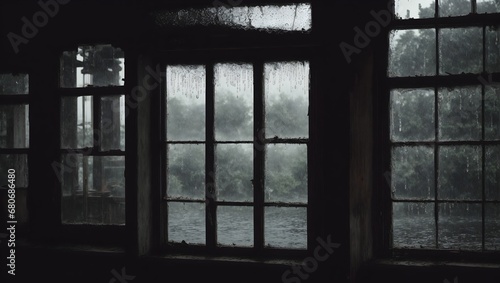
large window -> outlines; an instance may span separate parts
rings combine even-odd
[[[166,84],[164,98],[165,133],[164,137],[166,186],[164,191],[167,208],[167,229],[165,237],[170,245],[182,244],[211,247],[269,248],[303,250],[307,248],[308,166],[309,116],[309,61],[281,61],[277,62],[227,62],[193,65],[166,65]]]
[[[485,13],[500,13],[498,1],[468,1],[464,0],[416,1],[396,1],[396,11],[399,18],[390,33],[388,74],[390,87],[389,96],[390,105],[389,130],[392,178],[390,183],[392,200],[392,247],[396,249],[426,249],[480,251],[499,251],[500,245],[500,87],[490,81],[500,73],[500,59],[498,19]]]

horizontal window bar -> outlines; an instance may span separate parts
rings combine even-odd
[[[61,154],[81,154],[84,156],[125,156],[125,151],[117,150],[103,151],[99,151],[95,148],[82,148],[80,149],[60,149]]]
[[[393,141],[392,146],[433,146],[438,145],[436,146],[467,145],[473,146],[488,145],[500,145],[500,140],[494,140],[496,141],[491,140],[493,141],[426,141],[404,142],[394,142]]]

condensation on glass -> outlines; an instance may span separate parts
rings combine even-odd
[[[29,148],[29,105],[0,105],[0,148],[8,148],[12,149],[21,148]]]
[[[220,246],[241,247],[254,247],[254,230],[253,211],[253,207],[239,206],[219,206],[217,209],[217,241]]]
[[[499,164],[500,156],[500,144],[495,146],[486,146],[485,151],[485,188],[486,200],[493,201],[500,201],[500,168]]]
[[[435,17],[435,0],[395,0],[395,7],[396,17],[400,19],[412,19],[427,18],[431,18]]]
[[[205,213],[206,209],[204,203],[168,202],[168,241],[176,243],[197,244],[205,245],[206,241],[205,238],[206,234],[205,230]]]
[[[215,7],[199,9],[185,9],[177,11],[160,11],[152,13],[152,17],[156,25],[163,27],[181,26],[221,26],[244,30],[261,29],[268,31],[310,31],[312,27],[312,22],[311,5],[308,3],[300,4],[275,5],[261,6],[248,6],[225,8],[227,7]]]
[[[485,65],[486,72],[491,73],[500,72],[500,28],[497,26],[487,26],[485,28],[486,44],[485,48],[486,52],[486,67]]]
[[[447,74],[454,75],[465,73],[481,73],[483,66],[483,49],[482,45],[483,33],[481,27],[468,27],[466,28],[444,28],[439,30],[439,58],[440,74],[443,75]]]
[[[398,248],[435,248],[435,236],[436,231],[434,214],[435,214],[433,203],[404,203],[393,203],[392,216],[393,235],[392,240],[393,247]]]
[[[307,249],[307,209],[304,207],[265,207],[264,216],[264,243],[266,247],[294,249]]]
[[[500,204],[489,204],[489,203],[485,205],[485,248],[489,250],[500,251]]]
[[[442,203],[438,205],[438,223],[439,227],[438,240],[438,248],[442,249],[471,250],[481,250],[482,246],[482,219],[481,204],[461,203]]]
[[[440,0],[438,1],[439,9],[439,16],[441,17],[464,16],[470,14],[472,11],[472,5],[470,0]]]
[[[239,201],[241,202],[253,200],[253,186],[252,182],[253,178],[253,144],[218,144],[215,151],[216,157],[216,172],[215,177],[217,188],[217,199],[220,201]]]
[[[494,0],[476,0],[477,4],[477,13],[500,13],[500,4],[498,1]]]
[[[6,95],[29,94],[29,74],[0,74],[0,95]]]
[[[113,86],[124,86],[125,66],[124,52],[119,48],[114,47],[110,45],[93,45],[91,46],[79,46],[76,50],[63,52],[61,59],[60,87],[67,88],[102,87]]]
[[[175,199],[204,200],[205,194],[205,145],[201,144],[169,144],[167,148],[167,194],[170,199]]]
[[[15,182],[16,188],[26,188],[28,185],[28,154],[0,154],[0,172],[5,172],[2,174],[0,174],[0,187],[4,188],[8,188],[9,183],[8,180],[8,169],[15,169]]]

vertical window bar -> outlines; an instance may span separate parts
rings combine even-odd
[[[477,14],[477,1],[475,0],[471,0],[471,10],[473,14]]]
[[[435,248],[438,249],[439,245],[439,215],[438,194],[438,190],[439,182],[438,184],[439,164],[439,148],[438,144],[439,132],[439,113],[438,109],[439,105],[438,89],[436,86],[434,90],[435,92],[435,111],[434,115],[435,123],[435,131],[434,154],[434,162],[435,166],[434,171],[435,169],[434,176],[435,180],[434,181],[434,204],[435,228],[436,226],[435,233]]]
[[[216,230],[216,203],[215,184],[215,160],[214,117],[214,95],[215,91],[214,82],[214,63],[206,64],[206,142],[206,159],[205,178],[206,200],[206,242],[208,249],[214,249],[217,243]]]
[[[482,97],[481,102],[481,126],[482,124],[481,133],[481,139],[483,142],[481,147],[482,149],[482,155],[481,170],[482,168],[481,177],[482,201],[481,211],[482,215],[482,221],[481,225],[482,233],[482,250],[485,251],[485,215],[486,193],[486,185],[485,183],[486,179],[485,177],[486,147],[484,143],[485,139],[485,93],[486,89],[484,83],[481,86],[481,93]],[[483,36],[482,41],[482,48],[483,52],[482,56],[483,68],[483,74],[485,73],[486,67],[486,26],[483,26],[482,33]],[[475,0],[472,1],[476,4]]]
[[[162,81],[161,86],[163,89],[161,90],[160,101],[161,106],[160,107],[162,115],[161,118],[161,136],[160,140],[161,144],[161,175],[160,186],[161,190],[160,194],[161,198],[160,203],[160,236],[161,234],[160,247],[165,248],[168,242],[168,202],[166,201],[167,193],[167,144],[166,140],[167,134],[167,121],[166,123],[167,115],[166,99],[167,93],[167,74],[166,70],[167,66],[162,63],[160,67],[163,72],[161,72],[161,79]]]
[[[264,115],[265,111],[264,106],[264,95],[263,91],[264,87],[264,62],[259,62],[254,64],[254,120],[254,178],[253,182],[254,200],[254,245],[257,251],[262,250],[264,246],[264,193],[265,139],[265,132]]]

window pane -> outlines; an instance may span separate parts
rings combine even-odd
[[[61,59],[61,65],[60,86],[64,88],[98,87],[113,86],[124,86],[124,80],[125,69],[124,58],[124,54],[121,49],[112,47],[111,45],[98,45],[94,46],[82,46],[78,47],[77,51],[71,51],[63,52]]]
[[[217,209],[217,238],[219,245],[230,246],[252,247],[254,239],[253,228],[253,207],[219,206]]]
[[[450,249],[473,250],[481,249],[482,245],[482,220],[481,204],[466,204],[444,203],[439,205],[439,220],[438,218],[439,232],[438,238],[439,240],[439,248]]]
[[[266,137],[291,138],[307,138],[309,130],[308,110],[309,108],[309,62],[286,62],[284,63],[266,63],[264,67],[265,77],[265,109]]]
[[[486,198],[488,200],[500,200],[500,162],[499,164],[500,158],[500,146],[486,146],[485,159],[485,176]]]
[[[300,207],[266,207],[265,212],[264,227],[265,231],[264,235],[265,239],[265,246],[270,247],[282,248],[305,249],[307,248],[307,209]]]
[[[485,28],[486,42],[486,64],[485,68],[488,73],[500,72],[500,28],[493,26],[489,26]]]
[[[500,11],[500,4],[498,1],[492,0],[476,0],[477,2],[477,12],[480,13],[499,13]]]
[[[116,150],[125,150],[125,104],[124,95],[118,96],[109,96],[101,98],[101,132],[99,137],[101,142],[101,151]]]
[[[267,146],[265,169],[265,202],[272,202],[297,203],[307,203],[307,145],[285,144],[279,144]]]
[[[179,243],[184,242],[188,244],[205,244],[205,205],[202,203],[188,203],[168,202],[168,238],[169,242],[175,242]]]
[[[206,102],[205,98],[206,92],[206,75],[205,66],[200,66],[167,66],[167,140],[184,141],[194,140],[201,141],[205,140],[205,109]]]
[[[483,70],[482,59],[483,50],[482,43],[482,28],[478,27],[471,27],[467,28],[445,28],[439,30],[439,45],[440,67],[440,75],[451,74],[474,73],[479,73]]]
[[[434,112],[435,110],[435,97],[433,89],[396,89],[391,91],[391,137],[392,141],[427,141],[434,140],[435,136]]]
[[[477,86],[478,87],[467,87],[450,89],[446,88],[439,89],[438,93],[439,99],[439,140],[481,140],[481,106],[482,102],[481,91],[481,87]]]
[[[167,193],[169,198],[190,199],[204,199],[205,195],[205,145],[177,144],[170,144],[168,147],[168,151],[167,155],[168,159],[167,178]]]
[[[481,173],[481,164],[482,160],[481,155],[481,148],[477,146],[442,146],[439,150],[438,194],[439,199],[458,200],[479,200],[482,198]]]
[[[218,201],[253,201],[253,187],[252,183],[253,177],[253,144],[219,144],[216,148],[216,167],[217,197]]]
[[[500,250],[500,205],[496,204],[486,204],[485,207],[485,248],[489,250],[496,250],[496,251]]]
[[[0,148],[29,148],[29,105],[0,105]]]
[[[250,64],[238,65],[240,64],[216,64],[215,67],[214,81],[215,85],[215,136],[218,141],[253,141],[253,66]]]
[[[12,74],[0,74],[0,95],[5,94],[9,95],[20,94],[29,94],[29,75],[25,74],[14,75]]]
[[[431,76],[436,74],[436,42],[435,29],[415,29],[413,30],[394,30],[390,32],[389,68],[388,73],[390,77],[424,76]]]
[[[81,97],[63,97],[61,100],[61,148],[68,149],[92,147],[94,146],[93,99],[91,96],[83,96]]]
[[[439,0],[439,13],[440,17],[459,16],[467,15],[472,12],[472,8],[470,0]]]
[[[8,188],[9,183],[8,180],[8,169],[15,169],[15,184],[16,188],[26,188],[28,185],[28,159],[26,154],[0,154],[0,187],[4,188]]]
[[[401,19],[424,18],[433,18],[435,15],[435,0],[395,0],[395,9],[397,17]]]
[[[493,87],[485,87],[485,115],[484,119],[485,119],[484,123],[485,129],[485,138],[488,140],[500,140],[500,87],[497,86]]]
[[[392,167],[391,184],[393,197],[397,199],[434,199],[435,190],[434,189],[434,148],[422,146],[406,147],[395,147],[392,151]]]
[[[435,227],[434,208],[434,204],[430,203],[393,203],[393,247],[398,248],[435,248],[435,235],[436,231]]]

